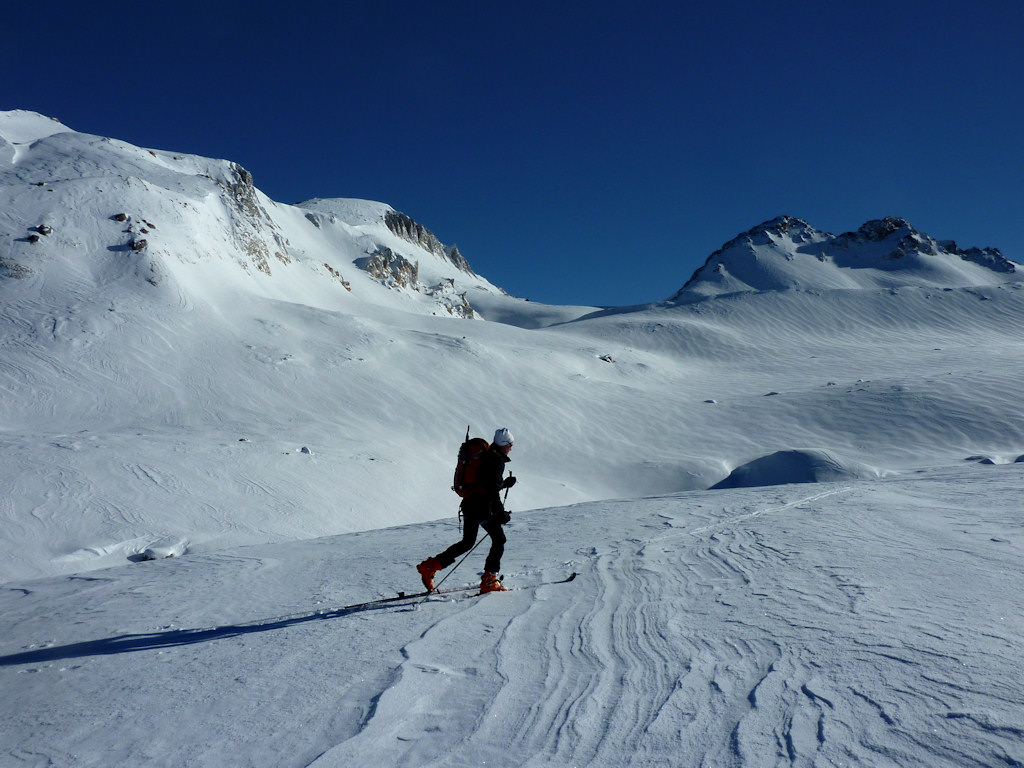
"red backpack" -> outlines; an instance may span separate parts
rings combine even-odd
[[[490,447],[487,441],[479,437],[469,438],[469,428],[467,427],[466,439],[460,447],[458,455],[458,461],[455,469],[452,489],[461,497],[471,496],[485,491],[480,486],[479,470],[484,455]]]

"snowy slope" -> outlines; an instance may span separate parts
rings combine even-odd
[[[1024,538],[1018,508],[1024,464],[962,466],[889,480],[688,493],[637,501],[599,502],[514,515],[505,562],[506,582],[522,588],[507,594],[430,600],[350,612],[339,607],[413,586],[414,564],[458,535],[453,522],[396,528],[304,542],[251,547],[19,584],[0,590],[6,629],[0,640],[0,763],[12,766],[426,766],[781,766],[832,765],[950,767],[1012,765],[1024,762],[1024,694],[1019,683],[1024,616],[1021,579]],[[457,570],[449,583],[471,582],[483,555]],[[581,574],[571,585],[532,586],[572,571]]]
[[[19,533],[0,544],[3,575],[73,570],[123,561],[155,544],[239,543],[312,535],[436,517],[429,502],[447,500],[443,489],[424,494],[431,481],[406,472],[407,493],[394,495],[396,468],[442,435],[430,400],[447,403],[452,395],[435,386],[446,344],[435,355],[423,323],[466,315],[463,294],[503,296],[496,287],[455,263],[391,233],[383,220],[389,206],[352,200],[337,204],[341,218],[274,203],[256,190],[248,173],[233,163],[133,147],[118,141],[76,133],[36,114],[19,112],[0,115],[0,130],[8,161],[0,170],[0,299],[2,328],[0,434],[9,461],[6,487],[14,489],[3,518]],[[372,276],[355,264],[384,250],[419,267],[419,280],[398,285],[390,274]],[[418,419],[429,425],[422,440],[412,438]],[[453,436],[471,412],[445,424]],[[402,402],[415,402],[420,415],[406,413]],[[387,326],[394,320],[403,336],[396,338]],[[303,446],[313,451],[289,463]]]
[[[1020,489],[1024,462],[1022,270],[992,250],[959,249],[887,219],[835,238],[794,219],[775,220],[731,241],[669,302],[618,309],[542,306],[505,295],[423,227],[381,202],[312,199],[294,207],[270,201],[239,165],[80,134],[32,112],[0,113],[0,607],[6,625],[0,636],[0,765],[24,766],[775,765],[983,766],[1024,764]],[[467,423],[480,435],[505,425],[515,433],[510,539],[503,565],[513,593],[348,612],[339,607],[418,586],[413,565],[457,538],[451,465]],[[451,577],[462,585],[478,579],[480,551]],[[540,584],[579,571],[572,585]]]

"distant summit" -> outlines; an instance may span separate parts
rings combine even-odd
[[[731,293],[788,290],[816,290],[918,286],[954,288],[1022,281],[1018,265],[1007,259],[995,248],[960,248],[951,240],[938,240],[919,232],[905,219],[890,217],[866,222],[857,231],[836,235],[816,229],[801,218],[781,216],[756,226],[717,249],[669,301],[680,302]]]

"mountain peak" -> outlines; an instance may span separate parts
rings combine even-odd
[[[890,288],[904,286],[924,286],[949,288],[1017,282],[1021,279],[1015,263],[1007,259],[995,248],[961,250],[952,240],[939,241],[915,229],[906,219],[891,216],[866,222],[859,229],[836,236],[816,229],[801,218],[780,216],[762,223],[733,239],[712,254],[670,301],[694,300],[728,293],[785,290],[809,290]]]
[[[740,241],[751,240],[764,243],[764,235],[776,238],[786,237],[796,242],[806,242],[818,235],[822,234],[803,219],[786,215],[782,215],[761,223],[735,238],[720,249],[715,253],[720,253]]]
[[[786,215],[782,215],[763,223],[754,228],[781,235],[794,231],[813,230],[810,224],[804,220],[799,218]]]
[[[908,234],[915,235],[919,234],[907,220],[897,217],[886,217],[882,219],[871,220],[865,223],[858,229],[857,234],[867,240],[875,242],[881,241],[895,233],[904,231]]]

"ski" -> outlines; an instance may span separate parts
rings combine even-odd
[[[503,590],[486,593],[481,593],[475,596],[481,596],[484,594],[499,594],[503,591],[519,591],[547,585],[564,584],[573,581],[577,576],[577,572],[572,572],[569,576],[563,579],[553,580],[524,585],[518,585],[507,587]],[[437,590],[427,593],[420,593],[428,596],[438,594],[442,595],[448,592],[462,592],[475,590],[480,588],[477,585],[472,587],[458,588],[450,590]]]
[[[547,581],[532,584],[509,586],[502,590],[486,593],[481,593],[471,596],[483,596],[483,594],[501,594],[501,592],[521,591],[547,585],[565,584],[573,581],[577,576],[577,572],[572,572],[567,578]],[[471,591],[479,587],[470,587],[463,590],[451,590],[454,591]],[[440,594],[436,590],[427,595]],[[440,593],[444,595],[445,590],[441,590]]]
[[[578,576],[577,572],[572,572],[569,576],[563,579],[547,581],[529,585],[518,585],[506,588],[509,591],[516,591],[528,589],[546,585],[563,584],[571,582]]]
[[[471,585],[473,586],[456,587],[426,591],[422,591],[410,593],[400,592],[395,596],[376,599],[359,603],[344,606],[333,611],[339,613],[357,610],[374,606],[432,596],[471,591],[479,589],[479,585]]]
[[[333,610],[321,612],[321,615],[342,614],[403,601],[408,601],[436,596],[468,592],[479,590],[479,585],[455,587],[409,593],[400,592],[395,596],[371,600],[344,606]],[[570,583],[577,577],[577,572],[572,572],[569,576],[563,579],[541,582],[536,584],[508,587],[505,591],[515,591],[547,585]]]

